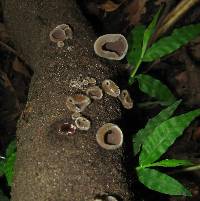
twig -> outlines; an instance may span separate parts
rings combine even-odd
[[[171,12],[167,15],[163,21],[163,25],[159,28],[155,34],[154,39],[156,39],[158,38],[169,30],[183,15],[193,6],[200,1],[198,0],[182,0]]]

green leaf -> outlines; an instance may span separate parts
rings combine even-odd
[[[143,25],[137,25],[130,33],[128,37],[129,50],[128,51],[127,57],[128,63],[134,66],[135,67],[137,66],[141,58],[142,49],[143,39],[145,28],[145,26]]]
[[[4,161],[0,159],[0,176],[4,175],[5,163]]]
[[[196,110],[188,112],[188,113],[173,117],[168,120],[167,120],[162,123],[157,127],[155,129],[152,134],[148,136],[144,143],[142,147],[142,150],[139,159],[140,166],[148,165],[148,164],[152,163],[161,157],[161,155],[165,153],[168,148],[173,144],[177,137],[179,137],[183,132],[185,128],[189,126],[189,125],[196,117],[200,115],[200,109],[196,109]]]
[[[200,24],[196,24],[194,25],[190,25],[179,28],[174,30],[170,36],[162,38],[152,45],[146,52],[143,58],[143,61],[148,62],[150,62],[160,58],[169,54],[173,52],[182,46],[186,44],[191,40],[198,36],[200,33]]]
[[[11,141],[6,150],[6,156],[7,158],[12,154],[15,152],[16,152],[16,140],[12,140],[14,141]]]
[[[8,157],[5,165],[5,175],[9,186],[13,185],[12,184],[13,177],[14,173],[14,166],[16,158],[16,153],[14,153],[10,155],[9,158]]]
[[[139,177],[140,182],[144,184],[147,187],[152,190],[160,192],[165,194],[174,195],[192,196],[191,194],[183,185],[173,178],[165,174],[153,169],[145,168],[140,168],[142,169],[137,169],[138,179]]]
[[[161,9],[159,9],[159,10],[155,15],[153,18],[152,22],[151,22],[147,28],[144,33],[143,43],[142,52],[142,57],[143,57],[146,51],[149,41],[150,40],[152,36],[155,31],[156,25],[158,20],[159,14],[160,16]]]
[[[162,160],[158,162],[148,165],[148,167],[159,166],[166,167],[170,167],[185,166],[190,166],[194,164],[192,163],[191,162],[187,160],[183,160],[169,159],[164,159],[166,160]]]
[[[169,118],[171,117],[171,116],[177,108],[181,102],[181,100],[177,101],[173,104],[168,107],[160,112],[160,113],[148,121],[144,129],[139,130],[133,138],[133,146],[134,154],[136,155],[140,150],[141,145],[142,145],[147,138],[153,131],[153,130],[163,122]]]
[[[167,106],[175,102],[176,100],[176,99],[172,93],[167,86],[162,83],[161,81],[154,78],[148,75],[142,74],[140,74],[136,76],[136,78],[138,81],[140,90],[145,93],[149,95],[151,97],[155,98],[160,101],[161,105],[165,105]]]
[[[159,15],[161,11],[161,9],[159,9],[159,10],[155,15],[153,18],[152,22],[150,23],[145,31],[143,30],[140,30],[142,34],[142,31],[144,31],[143,36],[143,38],[142,45],[139,45],[140,42],[141,44],[141,36],[139,36],[138,46],[138,47],[142,49],[138,49],[138,53],[135,53],[136,62],[133,62],[133,63],[135,66],[132,70],[130,74],[129,81],[127,82],[131,85],[133,83],[135,75],[142,61],[144,55],[148,46],[148,44],[155,30]],[[137,39],[138,38],[133,39],[136,41]]]

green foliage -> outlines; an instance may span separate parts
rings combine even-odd
[[[181,184],[178,181],[171,177],[156,170],[147,168],[141,168],[137,170],[137,172],[140,182],[142,183],[150,189],[166,194],[173,195],[178,195],[191,196],[191,193]]]
[[[157,166],[166,167],[170,167],[185,166],[190,166],[194,164],[192,163],[191,162],[187,160],[182,160],[170,159],[166,159],[155,163],[153,163],[150,165],[148,166],[150,167]]]
[[[174,30],[170,36],[162,38],[152,45],[146,52],[143,58],[143,61],[148,62],[150,62],[160,58],[169,54],[173,52],[182,46],[186,44],[191,40],[196,37],[200,34],[200,24],[195,24],[197,25],[190,25],[179,28]]]
[[[176,99],[169,89],[168,87],[158,80],[148,75],[142,74],[140,74],[136,76],[137,82],[138,80],[140,90],[145,93],[152,97],[156,98],[160,103],[160,104],[165,105],[169,105],[175,102],[176,100]]]
[[[190,25],[175,29],[170,36],[165,37],[160,39],[156,42],[150,47],[148,48],[149,41],[150,41],[152,36],[155,31],[156,26],[160,12],[160,9],[153,18],[152,22],[151,22],[144,32],[145,27],[141,25],[135,27],[131,32],[129,36],[129,49],[127,59],[128,57],[128,63],[135,66],[134,67],[130,74],[129,80],[129,84],[133,84],[135,75],[140,66],[142,62],[151,62],[163,57],[173,52],[182,46],[186,44],[191,40],[198,36],[200,33],[200,24],[198,24]]]
[[[7,158],[5,165],[5,170],[4,170],[7,181],[9,186],[13,185],[12,184],[14,172],[14,166],[16,158],[16,153],[14,153],[10,155],[9,158]]]
[[[200,109],[197,109],[184,114],[173,117],[171,116],[178,106],[181,101],[176,101],[174,104],[163,110],[156,116],[150,120],[148,122],[144,129],[141,129],[136,135],[133,140],[133,147],[137,149],[133,151],[137,154],[139,151],[142,144],[142,150],[139,157],[139,166],[136,168],[139,180],[150,189],[163,193],[173,195],[180,195],[191,196],[191,194],[184,186],[174,179],[165,174],[153,169],[149,169],[152,167],[170,167],[185,166],[189,166],[193,165],[190,161],[184,160],[169,159],[163,160],[156,162],[167,150],[174,142],[183,132],[185,128],[189,126],[189,125],[196,117],[200,115]]]
[[[9,145],[6,150],[6,157],[4,161],[0,160],[0,175],[4,175],[5,174],[9,187],[10,185],[11,187],[13,178],[14,170],[14,166],[16,158],[16,141],[14,141],[16,140],[12,141]]]
[[[154,162],[161,157],[161,155],[165,153],[168,148],[173,144],[177,137],[179,137],[183,132],[185,128],[189,126],[189,125],[196,117],[200,115],[200,109],[199,109],[174,117],[170,118],[170,119],[165,121],[155,128],[151,135],[148,136],[144,143],[142,147],[142,150],[139,159],[140,166],[146,165]]]
[[[141,145],[143,144],[146,139],[153,131],[153,130],[163,122],[170,118],[171,116],[177,108],[181,102],[180,100],[178,101],[175,102],[175,103],[163,110],[157,115],[153,118],[148,121],[144,129],[139,130],[133,138],[133,144],[134,154],[136,155],[140,150]]]
[[[128,40],[129,48],[127,56],[128,63],[134,66],[135,68],[138,65],[141,59],[142,47],[143,38],[145,29],[145,26],[143,25],[138,25],[131,31],[128,37]]]
[[[129,44],[129,49],[130,51],[128,53],[128,62],[133,65],[134,65],[134,67],[131,72],[131,75],[129,79],[129,83],[132,84],[134,80],[134,77],[142,61],[144,55],[148,46],[149,41],[151,38],[155,30],[157,22],[160,13],[160,9],[153,18],[152,22],[149,25],[145,31],[145,27],[141,25],[135,27],[136,30],[133,29],[133,30],[130,35],[128,40],[132,42],[130,43]],[[136,37],[137,37],[136,39],[132,39],[132,41],[130,38],[135,36]],[[137,44],[134,44],[134,40],[135,42]]]
[[[6,150],[6,157],[9,158],[11,154],[12,154],[16,152],[16,140],[13,140],[8,146]]]

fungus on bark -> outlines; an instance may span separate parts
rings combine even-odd
[[[120,93],[120,89],[119,88],[112,80],[107,79],[102,82],[102,87],[105,92],[106,93],[111,96],[116,97],[118,97]]]
[[[64,45],[64,41],[70,39],[72,39],[73,35],[73,34],[72,30],[70,26],[66,24],[62,24],[57,26],[50,32],[49,36],[51,41],[58,44],[56,45],[59,47],[63,47]]]
[[[76,118],[75,121],[75,125],[76,125],[78,129],[87,131],[88,130],[90,129],[91,125],[91,123],[87,118],[83,117],[79,116],[81,117]]]
[[[90,98],[84,95],[78,94],[79,95],[69,96],[66,101],[66,105],[69,110],[69,111],[77,113],[77,112],[81,112],[85,110],[85,109],[91,102]]]
[[[95,86],[91,86],[93,87],[89,87],[86,91],[86,94],[91,98],[95,100],[99,100],[102,99],[103,95],[102,89],[99,88],[101,87]]]
[[[101,127],[98,130],[96,136],[97,141],[100,146],[105,149],[109,150],[113,150],[118,148],[122,146],[123,140],[123,134],[120,128],[116,125],[111,123],[106,123],[108,124],[105,124]]]
[[[107,34],[101,36],[95,41],[94,46],[94,50],[97,55],[104,58],[111,60],[120,60],[124,58],[127,52],[128,48],[128,44],[126,39],[123,35],[119,34]]]
[[[124,108],[128,109],[132,109],[133,107],[133,101],[128,91],[126,90],[122,90],[119,96],[118,97],[124,107]]]

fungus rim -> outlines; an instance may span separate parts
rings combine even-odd
[[[120,89],[116,83],[110,79],[107,79],[103,81],[102,84],[102,88],[106,94],[107,94],[113,97],[118,97],[120,94]],[[109,85],[112,85],[117,88],[114,90],[110,88],[108,91]],[[108,84],[105,82],[109,82],[109,84]]]
[[[117,149],[121,147],[123,143],[123,135],[122,131],[116,124],[110,123],[106,123],[97,130],[96,137],[97,143],[103,148],[109,150],[113,150]],[[120,137],[120,141],[119,143],[114,145],[110,144],[107,144],[104,139],[106,134],[111,130],[113,129],[117,129],[118,131],[118,133]]]
[[[128,50],[128,43],[125,37],[121,34],[106,34],[97,38],[97,39],[94,44],[94,48],[95,54],[103,58],[105,58],[111,60],[122,60],[125,56]],[[114,51],[109,51],[103,50],[103,46],[107,43],[113,43],[119,41],[120,39],[124,46],[123,54],[119,55]]]

